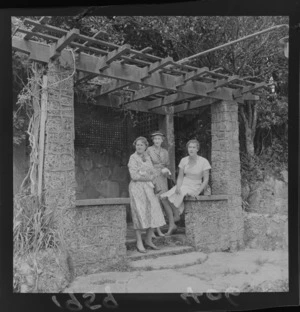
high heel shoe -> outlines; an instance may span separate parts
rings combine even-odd
[[[140,247],[136,246],[136,250],[141,253],[146,253],[147,252],[146,249],[142,250],[138,248]]]

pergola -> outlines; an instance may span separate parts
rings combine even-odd
[[[58,58],[64,63],[73,66],[73,59],[71,51],[64,48],[70,47],[74,50],[77,59],[76,68],[78,75],[77,83],[86,82],[98,76],[110,78],[112,82],[104,84],[97,90],[98,105],[117,107],[123,107],[134,110],[161,114],[186,112],[222,100],[234,100],[241,104],[246,100],[259,100],[258,96],[252,93],[259,89],[266,86],[266,82],[257,82],[234,75],[227,75],[222,73],[222,67],[211,71],[206,67],[200,68],[175,62],[171,57],[163,58],[150,54],[151,48],[147,47],[139,51],[133,49],[127,44],[121,46],[99,39],[105,37],[105,33],[101,30],[92,37],[82,35],[78,29],[66,30],[52,26],[48,23],[51,18],[43,17],[38,21],[24,19],[24,25],[32,27],[30,31],[19,27],[16,32],[25,34],[24,38],[12,37],[12,44],[13,49],[29,54],[30,59],[37,62],[47,63]],[[113,93],[118,90],[122,90],[131,94],[129,101],[113,100]],[[38,39],[44,39],[52,43],[48,45],[41,43]]]
[[[65,246],[79,271],[87,264],[93,262],[97,264],[100,259],[111,259],[125,254],[126,216],[124,205],[129,203],[129,198],[109,198],[77,202],[75,196],[74,121],[74,84],[72,72],[77,71],[77,83],[85,83],[98,76],[109,78],[111,82],[102,84],[97,91],[97,105],[118,108],[125,107],[130,110],[155,113],[161,115],[161,128],[166,134],[172,172],[175,173],[174,113],[184,114],[204,106],[211,106],[211,134],[212,196],[204,196],[197,202],[192,202],[187,206],[186,231],[190,243],[197,248],[208,245],[211,250],[225,250],[243,245],[243,223],[239,147],[238,104],[243,104],[245,100],[259,100],[255,91],[268,85],[264,82],[259,82],[233,75],[225,75],[222,69],[210,70],[205,67],[199,68],[174,61],[171,57],[163,58],[150,54],[151,48],[147,47],[138,51],[125,44],[121,46],[104,40],[105,34],[101,30],[92,37],[82,35],[78,29],[66,30],[51,26],[49,17],[42,17],[38,22],[26,18],[23,23],[32,29],[19,28],[14,32],[26,34],[23,38],[15,35],[12,38],[12,49],[29,54],[30,60],[48,65],[42,87],[40,126],[38,169],[39,177],[39,196],[44,189],[44,202],[46,209],[54,214],[54,223],[64,235]],[[131,94],[128,101],[117,94],[121,90]],[[41,39],[47,40],[48,44],[42,43]],[[203,218],[202,213],[206,213],[207,219]]]

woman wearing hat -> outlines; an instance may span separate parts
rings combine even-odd
[[[131,181],[129,185],[130,202],[131,212],[132,212],[133,226],[136,232],[137,242],[137,250],[142,253],[146,252],[141,236],[141,230],[146,229],[146,234],[145,245],[153,249],[160,249],[152,243],[153,229],[162,226],[166,223],[162,211],[158,197],[154,194],[154,186],[152,182],[155,178],[157,174],[153,166],[149,155],[145,152],[148,146],[148,140],[144,137],[138,137],[133,144],[136,149],[135,153],[131,155],[128,164]]]
[[[154,167],[157,175],[153,182],[160,195],[168,191],[168,184],[167,177],[172,175],[168,168],[169,164],[169,155],[167,150],[161,147],[163,141],[165,136],[161,131],[156,131],[151,134],[152,142],[153,140],[153,145],[147,148],[147,153],[150,157]],[[169,235],[175,226],[172,208],[168,207],[165,207],[166,214],[169,222],[169,227],[168,231],[165,235]],[[164,236],[159,227],[157,228],[158,236]]]
[[[207,159],[202,157],[197,154],[200,148],[200,143],[196,140],[191,140],[187,142],[186,146],[189,155],[181,159],[179,166],[179,172],[176,185],[168,191],[160,195],[162,201],[165,208],[167,207],[176,208],[178,215],[182,213],[184,209],[183,199],[186,195],[195,196],[199,195],[206,187],[208,183],[209,177],[209,170],[211,167]],[[174,229],[176,229],[176,225]]]

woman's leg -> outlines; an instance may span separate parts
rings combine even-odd
[[[148,228],[146,232],[146,234],[145,243],[149,246],[154,248],[152,249],[158,249],[158,247],[153,244],[152,240],[153,230],[155,229],[151,228]]]
[[[141,234],[141,230],[136,229],[135,232],[136,232],[137,246],[138,249],[143,251],[145,250],[142,239]]]
[[[157,231],[157,232],[160,237],[164,237],[165,235],[162,233],[160,228],[158,226]]]
[[[162,198],[161,200],[164,208],[166,212],[169,223],[168,233],[167,231],[166,235],[170,235],[172,231],[176,229],[177,228],[174,221],[173,210],[170,202],[169,202],[167,198]]]
[[[178,210],[171,202],[170,204],[174,217],[174,222],[176,222],[180,220],[179,208]]]

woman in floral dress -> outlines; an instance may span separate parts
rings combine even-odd
[[[142,253],[146,252],[141,236],[141,230],[147,229],[146,233],[145,246],[154,249],[158,249],[158,247],[154,245],[152,241],[153,229],[164,225],[165,221],[159,200],[155,194],[153,181],[157,175],[156,171],[153,166],[149,155],[145,152],[148,145],[147,139],[143,137],[138,137],[133,144],[136,148],[136,152],[130,156],[128,166],[131,179],[129,186],[130,202],[133,224],[136,233],[137,243],[137,250]]]
[[[170,163],[169,160],[169,155],[167,150],[161,147],[162,143],[164,139],[164,134],[159,131],[151,133],[151,137],[154,144],[148,148],[146,152],[150,157],[154,167],[157,175],[153,182],[154,183],[159,195],[168,191],[168,186],[167,177],[172,175],[168,167]],[[172,209],[171,210],[168,206],[165,210],[168,219],[169,225],[169,229],[166,235],[169,235],[172,229],[175,225],[174,220]],[[158,227],[157,232],[159,236],[165,236]]]

